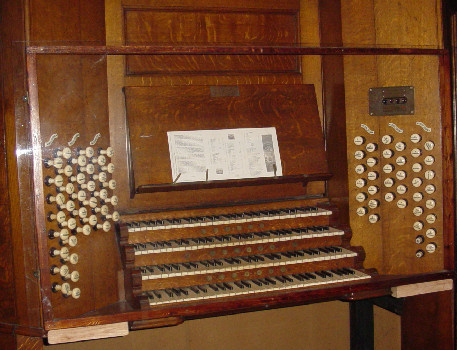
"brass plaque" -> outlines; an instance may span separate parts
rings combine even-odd
[[[413,115],[415,111],[414,108],[414,86],[399,86],[397,87],[378,87],[369,89],[369,111],[370,115],[377,116],[406,115]]]

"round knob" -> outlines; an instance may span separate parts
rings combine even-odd
[[[68,221],[64,221],[64,222],[58,224],[59,228],[68,227],[68,229],[72,230],[76,228],[77,224],[76,220],[74,218],[70,218]]]
[[[118,221],[120,217],[118,212],[116,211],[115,211],[111,214],[105,215],[101,218],[104,220],[108,220],[111,219],[115,222],[117,222]]]
[[[388,145],[386,144],[390,144],[392,143],[394,139],[393,136],[389,135],[386,135],[382,136],[382,143]]]
[[[390,192],[388,194],[387,192],[384,196],[385,201],[390,202],[392,202],[395,198],[395,194]]]
[[[415,148],[411,150],[411,155],[415,158],[419,157],[422,153],[422,151],[420,149],[416,148]]]
[[[83,223],[89,223],[89,225],[94,226],[96,225],[98,220],[96,216],[94,215],[92,215],[88,218],[82,218],[80,221]]]
[[[379,205],[379,201],[375,199],[371,199],[368,203],[368,205],[370,209],[374,209],[378,207]]]
[[[73,173],[73,169],[71,165],[67,165],[62,169],[56,169],[56,173],[59,174],[63,174],[68,177],[70,177]]]
[[[379,174],[375,171],[371,171],[367,173],[367,176],[368,180],[372,181],[376,180],[379,176]]]
[[[87,184],[83,183],[78,186],[80,190],[85,189],[86,189],[91,192],[95,191],[96,187],[96,185],[95,181],[91,181],[93,180],[89,181],[88,180]]]
[[[371,214],[369,217],[369,222],[373,224],[379,221],[380,219],[379,215],[377,214]]]
[[[407,161],[405,157],[401,156],[399,156],[398,158],[397,156],[396,163],[397,165],[401,166],[405,165]]]
[[[82,202],[86,200],[87,196],[86,192],[82,190],[80,190],[77,194],[73,193],[70,197],[74,200],[79,200],[77,201]]]
[[[57,207],[61,210],[67,210],[68,212],[72,212],[75,208],[75,203],[71,200],[70,200],[65,203]]]
[[[51,257],[55,257],[59,256],[63,259],[65,259],[69,257],[69,250],[67,247],[63,247],[60,249],[59,249],[52,247],[50,250],[50,255]]]
[[[366,200],[368,197],[369,196],[365,193],[361,192],[362,193],[358,193],[356,196],[356,200],[359,202],[362,202]]]
[[[84,200],[86,201],[81,202],[81,205],[85,205],[85,206],[89,205],[92,208],[96,208],[98,204],[97,198],[93,197],[92,197],[88,200]]]
[[[105,203],[110,203],[114,206],[116,206],[118,203],[118,197],[114,195],[110,198],[107,198],[103,200],[101,200]]]
[[[109,207],[107,205],[103,205],[99,208],[93,208],[92,211],[94,214],[100,213],[104,216],[109,214]]]
[[[91,175],[91,179],[94,180],[98,180],[103,183],[106,182],[107,178],[107,174],[105,172],[101,172],[97,175],[98,174]]]
[[[99,157],[92,157],[90,160],[91,163],[93,164],[97,164],[101,166],[104,166],[106,163],[106,157],[102,155],[97,156]]]
[[[396,178],[399,180],[403,180],[407,177],[407,173],[405,171],[401,170],[402,171],[398,171],[396,174]]]
[[[63,158],[67,159],[71,158],[72,154],[72,152],[70,148],[66,147],[62,149],[64,150],[56,150],[55,152],[55,156],[59,157],[63,157]]]
[[[64,195],[61,193],[59,193],[55,196],[50,195],[52,194],[48,194],[46,197],[46,202],[49,204],[55,203],[60,206],[64,204],[66,199]]]
[[[63,277],[65,277],[69,275],[69,269],[67,265],[62,265],[60,268],[55,265],[52,265],[50,269],[51,274],[54,275],[58,274],[58,273]]]
[[[433,194],[436,190],[435,186],[431,184],[427,185],[425,188],[425,192],[428,194]]]
[[[356,211],[357,215],[362,216],[366,215],[368,213],[368,209],[365,207],[358,207]]]
[[[53,184],[54,184],[58,187],[64,186],[63,185],[63,178],[61,175],[57,175],[55,178],[49,177],[51,176],[46,176],[46,179],[45,177],[44,182],[46,186],[50,186]]]
[[[432,224],[436,222],[437,216],[434,214],[430,214],[426,216],[426,219],[427,223]]]
[[[70,179],[71,182],[78,182],[76,183],[81,184],[85,183],[86,178],[84,173],[79,173],[75,176],[71,176]]]
[[[407,200],[403,199],[401,199],[397,201],[397,207],[401,209],[402,209],[406,208],[408,204]]]
[[[78,166],[78,172],[85,172],[90,175],[95,173],[95,166],[92,164],[87,164],[87,166]]]
[[[69,183],[65,186],[58,187],[55,189],[59,192],[67,192],[65,193],[70,194],[74,193],[75,189],[74,185],[71,183]]]
[[[85,225],[81,228],[82,227],[78,227],[75,232],[82,233],[87,236],[88,235],[90,235],[92,228],[91,230],[91,226],[86,224],[87,225]]]
[[[81,167],[83,167],[87,165],[87,160],[86,156],[81,155],[77,157],[79,158],[73,158],[69,160],[69,164],[77,165]]]
[[[94,156],[95,152],[93,148],[89,146],[90,147],[88,147],[84,149],[78,148],[77,153],[79,155],[85,155],[85,156],[90,158],[90,157]]]
[[[106,151],[101,148],[99,148],[98,153],[102,155],[105,155],[111,158],[112,156],[113,158],[114,152],[114,151],[112,147],[107,147]]]
[[[389,159],[387,158],[391,158],[394,154],[393,150],[389,149],[387,149],[382,152],[383,157]]]
[[[434,238],[436,235],[436,230],[434,228],[430,228],[426,230],[426,236],[429,238]]]
[[[425,254],[423,250],[417,250],[415,255],[417,259],[418,258],[422,258]]]
[[[103,187],[108,187],[110,189],[114,190],[116,187],[116,181],[113,179],[112,178],[109,182],[105,182],[100,185]],[[357,167],[356,168],[357,170]]]
[[[392,187],[394,185],[395,181],[393,178],[386,178],[384,181],[384,185],[389,188],[390,187]]]
[[[422,166],[420,163],[414,163],[412,166],[412,168],[413,172],[417,172],[416,173],[421,171],[423,167]]]
[[[427,209],[431,209],[435,208],[436,204],[436,201],[432,199],[428,199],[426,202],[426,207]]]
[[[369,152],[373,152],[377,150],[378,147],[376,143],[368,143],[366,146],[366,150]]]
[[[359,150],[355,152],[354,155],[355,159],[360,160],[364,158],[365,158],[365,152],[364,152],[360,150]]]
[[[391,164],[387,164],[383,166],[383,169],[384,173],[390,173],[394,170],[394,166]]]
[[[420,244],[424,243],[425,240],[424,237],[425,236],[419,235],[415,238],[415,242],[416,244]]]
[[[378,193],[379,189],[377,186],[371,185],[373,186],[369,186],[367,190],[367,191],[370,195],[374,195],[374,194]]]
[[[108,171],[109,173],[113,173],[114,171],[114,164],[110,163],[108,165],[102,166],[100,167],[100,171]]]
[[[56,231],[51,229],[48,233],[48,237],[51,239],[55,238],[59,238],[63,240],[67,240],[70,235],[69,231],[67,229],[63,229],[60,231]]]
[[[411,142],[416,143],[420,142],[422,138],[419,134],[412,134],[410,137]]]
[[[424,177],[428,180],[432,180],[435,176],[435,172],[432,170],[427,170],[426,172],[425,170]]]
[[[366,162],[369,167],[373,167],[374,166],[378,163],[378,159],[373,157],[369,157],[371,158],[368,158]]]
[[[429,253],[434,253],[436,251],[437,247],[435,243],[430,243],[426,245],[426,251]]]
[[[403,185],[399,185],[398,187],[397,185],[397,193],[401,194],[402,195],[406,193],[408,189],[407,186]]]
[[[413,200],[417,202],[420,202],[423,198],[423,194],[420,192],[415,192],[413,195]]]
[[[357,179],[356,182],[356,187],[361,188],[365,186],[366,186],[367,182],[365,179]]]
[[[419,231],[423,229],[424,225],[425,224],[421,221],[416,221],[413,225],[413,227],[415,231]]]
[[[424,148],[428,151],[429,151],[433,150],[435,145],[433,141],[427,141],[426,143],[425,141]]]
[[[49,212],[47,217],[48,221],[52,222],[53,220],[57,220],[58,224],[59,223],[65,222],[66,218],[66,216],[64,212],[62,211],[60,211],[56,214]]]
[[[413,178],[412,181],[412,185],[415,187],[419,187],[421,186],[423,182],[421,178],[417,177],[415,178]]]
[[[66,282],[61,285],[58,284],[54,282],[51,288],[53,292],[56,292],[61,291],[64,296],[67,297],[71,296],[77,300],[80,296],[81,292],[79,288],[75,288],[72,290],[69,283],[66,283]]]
[[[63,159],[59,157],[52,159],[46,159],[44,160],[44,164],[46,168],[49,168],[53,166],[58,169],[60,169],[63,167],[64,163]]]
[[[109,232],[111,228],[111,225],[109,221],[106,221],[102,224],[98,224],[96,225],[96,229],[103,229],[104,232]]]
[[[395,149],[399,152],[404,151],[406,148],[406,144],[403,142],[399,142],[395,144]]]
[[[354,139],[354,144],[358,146],[359,146],[365,143],[365,138],[361,136],[356,136]]]
[[[71,254],[67,260],[72,264],[73,264],[73,265],[78,263],[79,259],[79,258],[78,254],[74,253],[72,254]]]
[[[65,240],[61,240],[60,243],[62,246],[67,244],[71,247],[73,247],[77,245],[77,237],[75,236],[70,236],[69,238]]]
[[[99,191],[95,191],[91,194],[95,197],[98,197],[102,199],[103,200],[107,198],[108,198],[108,191],[105,189],[103,189]]]
[[[435,159],[433,156],[429,155],[430,156],[426,156],[424,159],[424,162],[425,164],[430,166],[431,165],[434,163]]]
[[[422,207],[418,206],[416,207],[414,207],[413,212],[414,215],[416,216],[420,216],[424,213],[424,209]]]
[[[360,175],[361,174],[365,172],[366,171],[366,167],[364,165],[360,164],[355,167],[355,172]]]

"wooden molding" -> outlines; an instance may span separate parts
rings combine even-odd
[[[394,287],[391,289],[392,293],[392,296],[396,298],[400,298],[431,293],[439,292],[443,291],[452,290],[453,288],[453,279],[446,279],[442,280],[427,282],[419,283]]]
[[[119,323],[93,326],[62,329],[54,330],[50,330],[48,333],[48,340],[49,344],[55,344],[72,342],[105,338],[117,337],[122,336],[128,335],[129,331],[128,322],[121,322]]]

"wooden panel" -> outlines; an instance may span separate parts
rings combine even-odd
[[[320,125],[313,87],[294,85],[289,87],[261,85],[239,86],[241,97],[232,97],[210,98],[209,87],[149,88],[126,88],[127,111],[129,123],[132,158],[136,185],[172,182],[171,171],[168,161],[169,157],[167,131],[222,129],[254,127],[276,127],[284,175],[315,173],[325,172],[327,168]],[[155,170],[151,173],[151,164]],[[180,115],[180,118],[171,117]]]
[[[128,324],[126,321],[121,323],[117,323],[106,325],[102,325],[86,327],[80,327],[68,329],[58,330],[52,330],[48,332],[48,340],[49,344],[55,344],[73,342],[88,340],[107,338],[115,337],[124,336],[128,335],[129,331]]]
[[[232,10],[216,9],[198,8],[150,9],[132,9],[128,8],[124,9],[125,44],[129,45],[140,44],[169,44],[194,45],[211,43],[218,44],[225,43],[258,45],[264,43],[272,45],[297,43],[298,37],[298,13],[294,11],[272,10],[256,10],[248,9]],[[157,55],[159,56],[137,56],[127,57],[127,75],[162,74],[225,74],[229,73],[248,74],[258,74],[264,72],[273,74],[282,73],[299,73],[298,56],[198,56],[187,55],[181,56]]]
[[[365,266],[378,268],[380,272],[399,273],[425,272],[444,268],[443,254],[444,250],[443,231],[442,190],[439,181],[429,181],[424,178],[424,170],[435,170],[435,179],[441,179],[441,130],[440,95],[438,57],[411,57],[389,56],[365,57],[345,57],[346,108],[348,112],[347,129],[349,190],[351,225],[353,229],[353,244],[360,244],[365,247],[367,254]],[[360,42],[364,44],[398,46],[411,45],[439,45],[440,31],[438,25],[437,3],[425,1],[428,11],[419,13],[417,2],[403,2],[394,4],[376,0],[372,1],[354,1],[344,2],[342,9],[344,18],[352,18],[353,22],[343,21],[343,38],[346,45]],[[380,86],[410,86],[414,86],[416,95],[416,107],[414,116],[370,117],[368,113],[368,88]],[[381,190],[367,198],[379,201],[381,207],[369,209],[368,215],[360,217],[356,214],[357,208],[368,207],[368,201],[357,202],[355,196],[359,193],[366,193],[369,185],[376,185]],[[424,251],[428,243],[436,243],[439,248],[437,254],[426,254],[424,259],[415,259],[415,252],[420,249]],[[355,173],[355,167],[360,164],[366,164],[367,157],[375,157],[379,164],[359,175]],[[360,178],[367,178],[368,171],[376,171],[380,176],[360,189],[355,186],[355,181]],[[425,209],[423,215],[414,216],[411,211],[416,207],[425,208],[426,199],[435,199],[436,205],[434,209]],[[425,186],[433,182],[438,190],[431,196],[424,192]],[[435,147],[431,153],[423,150],[423,143],[428,140],[433,140]],[[391,145],[384,145],[381,141],[382,135],[393,135],[395,140]],[[433,226],[425,222],[426,214],[437,214],[437,221]],[[427,238],[424,231],[432,227],[437,228],[438,233],[435,238]],[[381,218],[380,223],[372,224],[367,220],[369,214],[379,214]],[[382,151],[387,148],[393,149],[396,154],[390,159],[382,157]],[[413,144],[409,138],[412,133],[422,134],[422,140],[417,144]],[[395,163],[397,156],[406,156],[408,162],[403,168]],[[424,165],[425,155],[432,155],[436,161],[432,167]],[[371,141],[379,146],[375,152],[367,152],[364,148]],[[358,148],[353,142],[355,136],[363,136],[366,142]],[[383,172],[383,166],[391,162],[396,168],[391,174]],[[408,205],[404,211],[397,208],[398,199],[407,199]],[[407,192],[404,196],[396,192],[397,186],[401,184],[407,185]],[[424,193],[424,200],[416,202],[411,198],[414,192]],[[353,153],[358,150],[363,150],[367,155],[361,160],[356,160]],[[424,180],[423,184],[416,189],[411,182],[416,176]],[[423,230],[415,231],[412,227],[417,220],[425,223]],[[410,31],[410,25],[424,16],[430,17]],[[394,147],[397,142],[405,142],[407,150],[399,152]],[[400,170],[405,170],[408,177],[404,180],[397,180],[396,173]],[[415,163],[423,164],[423,171],[415,173],[410,166]],[[421,156],[417,158],[412,157],[410,151],[416,147],[422,150]],[[421,122],[432,129],[431,133],[423,131],[415,122]],[[397,197],[389,203],[384,200],[385,194],[391,192]],[[392,187],[385,187],[383,181],[391,177],[395,183]],[[425,237],[424,244],[416,244],[415,239],[419,234]],[[388,124],[395,123],[405,133],[398,133]],[[369,127],[370,133],[363,129],[363,124]],[[382,9],[387,6],[389,15]]]

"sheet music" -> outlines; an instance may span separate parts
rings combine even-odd
[[[281,176],[282,170],[276,130],[273,126],[268,128],[250,128],[190,131],[171,131],[167,133],[168,139],[173,182],[187,182],[213,180],[222,180],[264,177]]]

